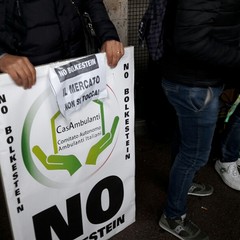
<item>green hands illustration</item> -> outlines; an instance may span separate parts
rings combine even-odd
[[[45,167],[46,169],[51,170],[66,170],[68,171],[70,175],[72,175],[82,166],[80,162],[76,156],[72,155],[56,155],[58,154],[48,156],[45,154],[39,146],[35,145],[32,150],[35,155]],[[119,121],[119,117],[117,115],[114,119],[112,126],[111,131],[107,133],[95,144],[90,148],[89,152],[87,157],[86,164],[91,165],[96,165],[97,159],[100,154],[101,153],[112,143],[116,130]]]
[[[81,164],[79,160],[73,155],[51,155],[47,157],[46,155],[38,145],[34,146],[32,150],[33,152],[36,156],[46,168],[46,169],[51,170],[67,170],[71,176],[72,175],[81,167]]]
[[[93,165],[95,165],[98,157],[103,150],[104,150],[111,144],[114,137],[119,120],[119,118],[117,115],[114,119],[112,126],[111,131],[107,133],[94,145],[93,145],[89,151],[86,162],[86,164]]]

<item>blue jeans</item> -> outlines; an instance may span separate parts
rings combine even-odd
[[[222,157],[221,162],[235,162],[239,158],[240,146],[240,104],[238,104],[238,105],[233,113],[230,118],[228,124],[227,122],[226,128],[224,132],[222,144]]]
[[[164,211],[165,215],[170,218],[177,218],[185,214],[187,209],[187,201],[188,191],[191,185],[196,172],[207,163],[210,154],[212,141],[218,116],[220,103],[219,98],[224,86],[204,88],[195,87],[191,87],[184,85],[174,83],[163,78],[162,86],[169,101],[173,106],[177,114],[180,134],[180,144],[178,153],[171,168],[169,179],[168,193],[166,205]]]

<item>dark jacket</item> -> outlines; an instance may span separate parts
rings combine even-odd
[[[229,84],[235,84],[240,85],[240,0],[168,0],[167,12],[165,18],[164,52],[163,63],[163,76],[169,80],[192,86],[206,87],[219,85],[223,82]]]
[[[5,52],[16,55],[27,56],[34,65],[39,65],[74,57],[82,56],[86,54],[81,23],[76,10],[70,0],[0,0],[0,54]],[[75,0],[76,4],[79,5],[81,11],[85,8],[89,13],[92,19],[95,30],[99,38],[101,44],[107,40],[120,40],[115,28],[110,20],[102,0],[94,0],[82,2],[85,0]],[[15,2],[14,9],[11,5],[11,2]]]

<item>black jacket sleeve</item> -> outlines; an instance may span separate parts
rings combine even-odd
[[[86,6],[86,10],[89,14],[92,20],[94,28],[98,37],[99,37],[101,44],[107,40],[118,40],[119,42],[119,36],[116,29],[114,25],[110,19],[104,4],[102,0],[86,0],[85,2]]]
[[[0,0],[0,57],[4,52],[5,54],[5,51],[3,47],[3,42],[5,41],[4,34],[4,25],[5,25],[4,21],[5,13],[4,14],[5,9],[4,5],[3,0]]]

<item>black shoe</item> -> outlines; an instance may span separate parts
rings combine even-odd
[[[159,222],[160,227],[172,234],[178,238],[182,240],[209,240],[209,238],[207,235],[207,234],[200,230],[198,226],[189,220],[187,219],[185,215],[179,219],[175,219],[165,218],[167,217],[163,214]]]

